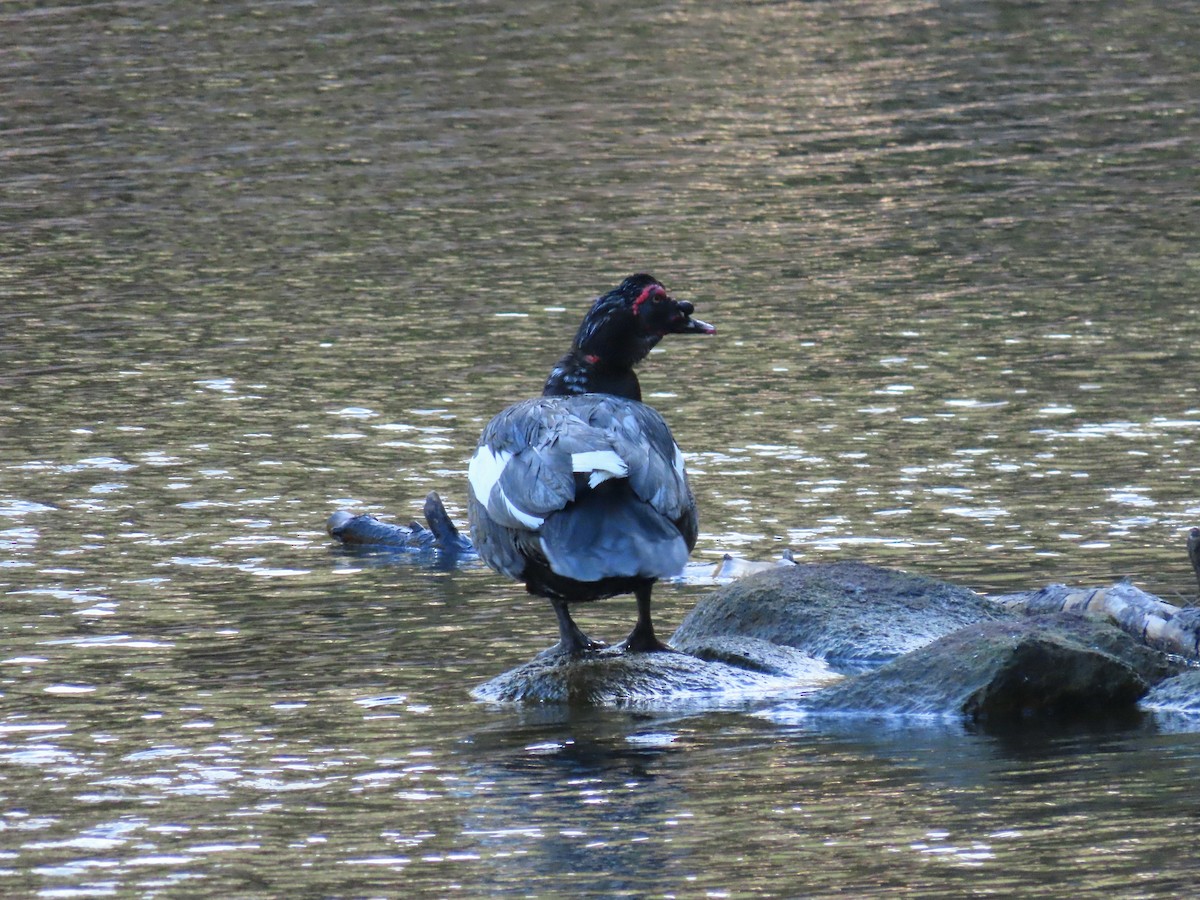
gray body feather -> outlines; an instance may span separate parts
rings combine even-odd
[[[698,527],[694,503],[679,451],[664,420],[656,411],[642,403],[606,394],[541,397],[511,406],[493,419],[483,433],[469,470],[471,531],[476,548],[487,564],[517,580],[526,579],[528,566],[545,567],[557,577],[585,583],[614,579],[654,579],[679,573],[696,541]]]

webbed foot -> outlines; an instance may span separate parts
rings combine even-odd
[[[669,645],[657,639],[652,626],[648,628],[643,627],[640,622],[618,646],[621,651],[627,653],[677,652]]]
[[[605,642],[593,639],[587,635],[574,623],[569,614],[566,603],[559,601],[551,601],[558,619],[560,640],[555,649],[560,652],[573,656],[580,656],[599,651],[607,647]]]

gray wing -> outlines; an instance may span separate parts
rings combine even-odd
[[[694,505],[683,466],[683,458],[660,414],[644,404],[604,395],[539,398],[511,406],[488,423],[468,470],[473,539],[486,562],[516,579],[524,569],[524,552],[536,551],[536,538],[547,518],[575,501],[578,496],[610,480],[626,479],[635,494],[678,528],[689,549],[696,543]]]
[[[615,418],[609,433],[617,436],[615,442],[629,468],[628,479],[633,490],[639,497],[672,522],[676,522],[694,508],[694,504],[687,480],[683,456],[664,420],[653,408],[640,403],[625,402],[619,405],[623,414]],[[689,550],[694,541],[694,537],[689,543]]]

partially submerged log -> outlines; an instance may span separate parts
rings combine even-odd
[[[385,522],[370,514],[354,514],[344,510],[335,511],[327,520],[326,529],[330,536],[348,546],[417,550],[434,549],[461,554],[474,554],[474,548],[469,538],[460,533],[449,516],[438,493],[432,490],[426,495],[423,511],[428,528],[413,520],[406,526]],[[796,565],[792,550],[783,550],[780,559],[772,561],[753,561],[727,553],[715,564],[701,560],[690,561],[679,579],[686,581],[708,578],[715,580],[731,580],[779,567]],[[1016,593],[993,598],[997,602],[1016,607],[1028,602],[1032,595],[1048,591],[1077,593],[1090,591],[1108,591],[1112,589],[1072,589],[1056,584],[1037,591]],[[1200,587],[1200,527],[1192,527],[1186,541],[1187,554]],[[1167,620],[1174,618],[1179,609],[1143,592],[1138,592],[1167,608],[1149,613],[1152,617]],[[1061,609],[1073,610],[1080,608],[1080,601],[1073,599]],[[1136,605],[1150,610],[1149,606],[1138,601]],[[1092,613],[1100,609],[1093,604]]]
[[[327,533],[347,547],[372,548],[409,551],[427,551],[434,550],[449,554],[461,555],[474,554],[474,549],[469,539],[460,533],[450,518],[439,495],[432,491],[426,497],[423,511],[429,528],[415,521],[403,526],[382,521],[369,514],[356,515],[344,510],[335,511],[326,522]]]
[[[477,555],[470,539],[461,533],[450,518],[440,497],[435,491],[426,496],[423,510],[428,528],[414,520],[405,525],[384,521],[371,514],[355,514],[345,510],[335,511],[326,522],[326,532],[346,548],[368,551],[399,552],[436,552],[454,559],[471,559]],[[795,566],[795,561],[790,550],[785,550],[779,559],[771,561],[752,561],[726,553],[716,562],[697,560],[689,563],[675,580],[690,583],[725,582],[780,566]]]
[[[795,560],[790,550],[785,550],[779,560],[769,561],[752,561],[725,553],[713,569],[709,577],[716,580],[741,578],[757,572],[766,571],[782,566],[795,566]]]
[[[1175,606],[1125,581],[1106,588],[1079,589],[1060,584],[1053,584],[1035,591],[993,597],[994,602],[1007,609],[1029,613],[1066,612],[1107,618],[1128,633],[1151,646],[1194,659],[1200,659],[1200,608]]]

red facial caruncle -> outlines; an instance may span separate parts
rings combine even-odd
[[[667,294],[661,285],[651,284],[644,288],[634,302],[632,308],[634,315],[638,315],[642,304],[648,300],[652,300],[667,299]]]

